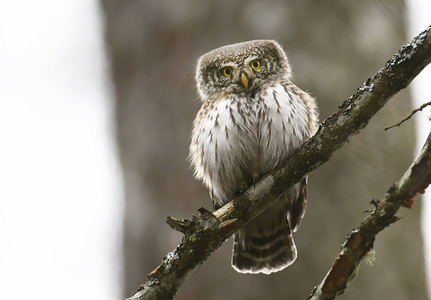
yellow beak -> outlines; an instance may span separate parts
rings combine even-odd
[[[248,89],[248,80],[245,74],[243,73],[241,73],[241,82],[243,86],[247,89]]]

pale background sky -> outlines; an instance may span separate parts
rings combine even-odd
[[[18,1],[0,0],[0,246],[0,299],[15,299],[20,295],[28,294],[33,299],[119,299],[120,242],[122,201],[121,173],[115,153],[115,144],[113,135],[112,102],[103,42],[103,30],[97,1],[81,0]]]
[[[0,235],[0,299],[12,299],[26,295],[34,299],[76,299],[91,299],[118,300],[120,295],[121,253],[122,182],[120,166],[116,157],[111,86],[108,76],[108,64],[104,55],[103,31],[98,0],[69,0],[24,1],[0,0]],[[410,0],[408,7],[410,18],[409,39],[431,24],[431,0]],[[417,106],[430,100],[431,67],[427,67],[412,84]],[[431,253],[431,202],[424,200],[423,226],[428,252]],[[427,119],[431,111],[427,109],[416,118],[419,131],[418,151],[430,129]],[[431,269],[431,262],[428,255],[428,269]]]

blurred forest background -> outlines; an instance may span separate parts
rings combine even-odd
[[[275,39],[284,46],[294,71],[294,82],[317,98],[322,122],[369,77],[373,75],[406,41],[405,3],[401,0],[327,1],[310,0],[228,1],[178,0],[140,1],[102,0],[107,48],[115,89],[117,137],[125,187],[123,297],[129,296],[145,281],[146,277],[179,242],[182,236],[168,227],[163,220],[166,215],[184,218],[196,213],[199,207],[211,208],[208,193],[201,183],[194,180],[186,159],[190,140],[191,124],[199,107],[194,80],[196,61],[203,53],[224,45],[254,39]],[[381,198],[392,182],[396,181],[412,161],[415,140],[412,121],[387,132],[382,129],[399,121],[411,110],[411,96],[404,90],[384,108],[360,134],[356,136],[326,164],[309,176],[309,209],[300,229],[295,235],[299,255],[297,261],[289,268],[272,276],[238,274],[230,266],[232,241],[228,241],[194,272],[180,289],[175,299],[304,299],[326,274],[347,235],[365,216],[364,211],[373,209],[370,200]],[[375,244],[376,260],[373,266],[362,266],[359,275],[346,291],[344,299],[427,299],[423,247],[420,228],[420,201],[416,201],[414,207],[395,225],[382,233]]]

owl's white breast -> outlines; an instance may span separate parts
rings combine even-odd
[[[257,146],[258,144],[257,135],[256,103],[245,97],[226,97],[216,101],[209,107],[207,111],[200,114],[200,120],[195,122],[195,126],[193,133],[191,149],[192,157],[192,161],[195,166],[195,173],[196,177],[202,179],[211,191],[215,198],[221,201],[229,201],[235,192],[239,191],[243,182],[248,180],[252,173],[257,167]]]
[[[192,162],[195,167],[195,174],[197,178],[201,179],[220,203],[224,203],[231,200],[232,196],[241,189],[243,183],[248,181],[255,172],[262,174],[274,168],[292,154],[309,137],[308,126],[308,114],[306,106],[298,94],[280,84],[272,85],[256,94],[254,99],[245,97],[227,97],[217,100],[202,108],[196,120],[192,138],[191,151]]]
[[[308,119],[308,113],[306,105],[297,92],[286,85],[277,84],[269,87],[256,95],[259,106],[257,114],[258,116],[258,128],[259,152],[260,172],[266,172],[272,169],[292,154],[295,150],[299,148],[304,141],[309,138]],[[290,87],[296,88],[294,85]]]

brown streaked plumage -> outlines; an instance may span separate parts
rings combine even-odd
[[[275,168],[288,157],[316,132],[317,126],[317,116],[315,100],[291,82],[291,71],[286,55],[277,42],[270,40],[256,40],[218,48],[202,56],[198,62],[196,78],[199,95],[203,103],[194,122],[189,156],[194,169],[196,178],[201,180],[209,189],[215,210],[230,201],[236,193],[242,190],[244,183]],[[284,200],[271,207],[235,234],[232,262],[234,269],[242,273],[261,273],[268,274],[282,270],[296,260],[297,252],[291,233],[298,229],[306,209],[306,177],[283,195]]]

